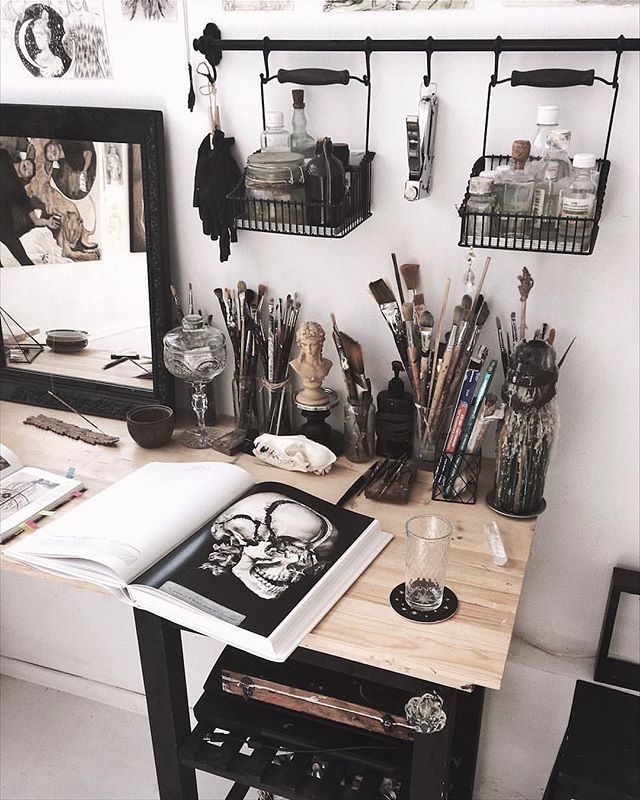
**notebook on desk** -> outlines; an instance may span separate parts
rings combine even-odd
[[[22,529],[26,523],[57,507],[83,488],[81,481],[33,467],[26,467],[15,453],[4,445],[0,444],[0,543],[5,542]]]
[[[7,550],[6,557],[46,571],[100,585],[118,594],[126,602],[236,647],[274,661],[285,659],[391,539],[374,519],[327,503],[309,494],[280,483],[255,483],[248,472],[234,465],[206,462],[190,464],[150,463]]]

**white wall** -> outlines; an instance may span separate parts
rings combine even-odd
[[[219,264],[217,246],[202,235],[198,215],[191,207],[194,154],[207,128],[207,110],[201,98],[193,115],[186,111],[187,84],[183,34],[177,25],[136,25],[135,37],[119,17],[119,3],[107,0],[110,44],[117,79],[108,83],[25,80],[2,85],[3,101],[154,108],[164,111],[168,166],[173,280],[182,292],[192,280],[198,304],[216,313],[212,289],[244,278],[251,287],[265,281],[274,293],[300,292],[304,318],[327,324],[333,310],[343,328],[363,343],[367,368],[377,392],[384,387],[394,353],[392,341],[367,289],[368,281],[391,275],[389,252],[394,249],[401,261],[420,261],[427,304],[436,307],[446,275],[461,295],[465,251],[456,246],[459,228],[454,204],[460,202],[472,162],[481,152],[484,105],[492,58],[489,54],[435,54],[432,73],[439,86],[440,110],[434,190],[430,198],[411,205],[402,199],[405,166],[404,115],[414,113],[425,59],[417,54],[373,54],[372,148],[375,152],[372,218],[345,239],[336,242],[242,232],[228,263]],[[559,396],[562,425],[558,454],[548,476],[547,511],[540,519],[517,623],[518,633],[554,651],[585,654],[595,650],[612,565],[638,565],[637,469],[638,323],[638,55],[623,56],[617,117],[610,148],[612,166],[599,240],[593,257],[522,255],[496,251],[484,291],[493,312],[504,319],[517,304],[517,274],[526,264],[536,280],[527,314],[533,326],[545,321],[557,328],[559,347],[578,337],[560,377]],[[207,20],[216,20],[227,38],[310,38],[495,37],[609,37],[638,35],[638,8],[594,7],[505,8],[502,3],[477,1],[473,11],[322,15],[317,2],[299,2],[297,13],[222,13],[219,2],[189,2],[191,36],[198,35]],[[601,152],[611,91],[601,85],[553,91],[498,88],[490,140],[504,153],[512,139],[531,136],[537,104],[557,100],[563,109],[562,119],[573,131],[574,151]],[[260,128],[259,91],[260,53],[226,53],[219,68],[221,118],[226,133],[236,137],[239,162],[257,145]],[[364,104],[360,87],[309,88],[306,93],[310,132],[362,145]],[[503,71],[542,67],[594,68],[608,77],[614,60],[608,54],[514,54],[503,57]],[[2,650],[8,656],[29,658],[79,674],[101,675],[102,668],[89,657],[82,664],[64,656],[64,648],[43,636],[36,649],[24,647],[15,631]],[[333,54],[275,54],[272,67],[321,66],[363,71],[362,56]],[[544,700],[526,674],[515,672],[513,697],[530,709]],[[551,764],[534,764],[523,779],[534,794],[544,783]],[[288,87],[275,87],[273,108],[289,109]],[[482,763],[485,783],[504,769],[497,754],[493,763]],[[493,729],[495,754],[508,744],[497,724]],[[227,409],[230,405],[229,374],[220,384]],[[490,797],[511,797],[506,780]],[[488,325],[484,340],[496,350],[492,325]],[[328,383],[341,390],[336,371]],[[532,749],[546,736],[543,725]]]

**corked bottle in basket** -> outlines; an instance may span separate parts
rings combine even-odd
[[[308,163],[305,168],[306,197],[308,205],[308,222],[313,225],[323,225],[335,227],[342,223],[343,210],[340,204],[344,197],[345,190],[344,167],[340,161],[333,153],[332,141],[328,136],[316,142],[315,156]]]

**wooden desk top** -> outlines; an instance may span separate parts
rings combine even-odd
[[[491,469],[484,470],[476,505],[449,504],[430,500],[431,473],[420,473],[406,507],[374,502],[361,496],[349,502],[348,507],[379,519],[382,528],[396,537],[302,643],[302,647],[457,688],[471,684],[500,689],[536,522],[505,519],[490,510],[483,499],[492,481]],[[86,484],[89,496],[150,461],[218,460],[239,463],[258,481],[279,480],[334,502],[366,467],[340,459],[329,474],[321,477],[274,469],[245,454],[232,459],[210,450],[187,450],[174,440],[158,450],[143,450],[131,440],[122,421],[100,419],[99,423],[104,432],[122,437],[116,448],[93,446],[21,424],[26,417],[42,409],[2,401],[0,405],[0,439],[28,465],[64,474],[69,466],[75,467],[76,477]],[[448,518],[455,526],[450,554],[447,581],[460,600],[459,612],[450,620],[436,625],[419,625],[400,618],[388,604],[389,592],[404,579],[404,522],[419,513],[433,513]],[[499,568],[492,563],[481,525],[493,519],[500,525],[509,562]],[[40,575],[49,580],[63,580],[11,562],[0,556],[2,569]],[[55,412],[59,418],[77,423],[77,418],[69,412]],[[84,499],[78,497],[56,512],[65,513]]]

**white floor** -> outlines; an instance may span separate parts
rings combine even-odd
[[[0,681],[0,799],[5,800],[155,800],[158,796],[147,717],[97,702],[2,675]],[[232,784],[208,774],[198,773],[200,800],[224,800]]]

